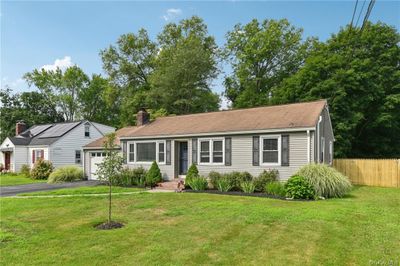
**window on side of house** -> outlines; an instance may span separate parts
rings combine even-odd
[[[90,137],[90,124],[88,123],[87,122],[84,126],[84,131],[85,129],[84,134],[85,137]]]
[[[81,151],[79,150],[75,150],[75,164],[81,164]]]
[[[218,139],[200,139],[199,142],[199,148],[200,146],[199,152],[200,164],[223,164],[224,162],[224,140],[220,138],[216,138]]]
[[[161,163],[165,163],[165,143],[163,142],[159,142],[158,145],[158,162]]]
[[[280,136],[262,136],[261,139],[262,139],[261,146],[261,152],[262,164],[267,165],[280,165],[281,153],[281,151]]]
[[[200,140],[200,163],[210,163],[210,141],[208,140]]]
[[[212,162],[215,163],[223,163],[223,141],[221,140],[213,140],[212,143],[213,149],[213,153]]]
[[[329,163],[332,164],[333,162],[333,142],[331,141],[329,141]]]
[[[323,163],[325,162],[324,153],[325,155],[325,138],[323,137],[321,137],[321,148],[320,146],[321,151],[321,155],[320,162]]]
[[[128,143],[128,162],[134,162],[135,160],[135,150],[134,143]]]

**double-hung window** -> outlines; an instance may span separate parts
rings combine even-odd
[[[84,128],[84,136],[86,137],[90,137],[90,125],[89,123],[85,123]]]
[[[75,150],[75,164],[81,164],[81,151],[79,150]]]
[[[262,139],[260,153],[261,151],[262,164],[267,165],[280,165],[281,163],[281,137],[279,136],[261,136],[261,141]]]
[[[222,139],[200,139],[199,142],[199,148],[200,146],[199,152],[200,164],[223,164],[224,162],[224,140]]]
[[[165,141],[136,141],[134,142],[128,142],[127,158],[129,163],[150,163],[156,161],[159,163],[165,163]]]

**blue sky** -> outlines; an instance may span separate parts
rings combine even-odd
[[[183,18],[197,15],[203,18],[208,26],[210,34],[214,35],[219,45],[223,45],[226,32],[232,29],[236,23],[248,23],[252,18],[263,19],[275,19],[286,18],[296,26],[304,28],[304,37],[315,36],[324,41],[331,35],[350,22],[355,1],[256,1],[195,2],[183,1],[144,2],[122,1],[118,2],[104,1],[66,1],[62,2],[48,1],[2,1],[0,8],[1,38],[1,87],[8,85],[16,92],[30,90],[21,77],[25,73],[44,66],[49,70],[57,65],[63,67],[73,64],[77,64],[87,73],[103,73],[99,51],[114,43],[120,35],[129,32],[136,32],[142,27],[148,30],[153,39],[167,22],[176,22]],[[400,2],[377,0],[370,17],[371,22],[381,21],[400,28]],[[215,92],[222,92],[222,76],[212,84]],[[359,0],[359,11],[364,1]],[[369,1],[363,6],[365,11]]]

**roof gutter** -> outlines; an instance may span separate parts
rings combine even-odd
[[[139,139],[157,139],[164,138],[187,137],[191,137],[210,136],[233,135],[256,134],[266,133],[289,132],[299,132],[308,131],[306,130],[314,131],[316,127],[300,127],[296,128],[286,128],[257,130],[241,131],[228,131],[208,133],[198,133],[182,134],[160,135],[138,136],[128,136],[130,137],[124,136],[120,137],[120,140]]]

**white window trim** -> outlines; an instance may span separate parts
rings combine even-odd
[[[166,163],[166,141],[164,140],[147,140],[145,141],[128,141],[127,144],[127,163],[130,164],[147,164],[151,165],[153,162],[154,161],[149,162],[145,161],[138,161],[137,159],[138,155],[137,150],[137,143],[156,143],[156,161],[158,164],[165,165]],[[159,143],[163,143],[164,145],[164,161],[160,162],[159,159]],[[129,161],[130,145],[130,144],[134,144],[134,161]]]
[[[281,166],[281,135],[264,135],[260,136],[260,165],[265,166]],[[266,139],[278,139],[278,161],[277,163],[264,163],[263,152],[264,152],[263,147],[263,140]]]
[[[225,165],[225,138],[200,138],[202,139],[198,139],[198,146],[197,144],[198,150],[198,164],[201,165]],[[216,141],[222,141],[222,162],[218,163],[214,163],[213,160],[213,142]],[[210,152],[210,162],[201,162],[201,156],[200,158],[201,150],[201,142],[204,142],[207,141],[209,142]]]

